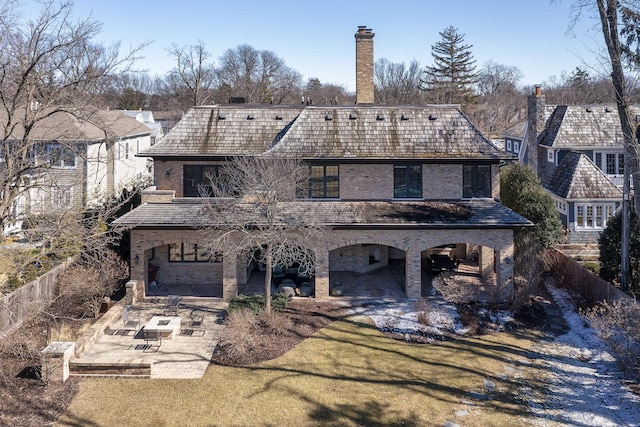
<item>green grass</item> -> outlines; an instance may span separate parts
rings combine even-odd
[[[87,379],[82,381],[79,392],[57,425],[64,426],[90,425],[95,426],[302,426],[310,425],[349,426],[365,425],[372,426],[441,426],[448,420],[467,426],[503,426],[524,425],[527,420],[526,409],[518,398],[517,383],[503,376],[505,365],[523,358],[536,336],[531,332],[504,333],[431,345],[417,345],[392,340],[381,334],[367,318],[358,317],[340,320],[320,331],[278,359],[246,367],[210,366],[203,378],[198,380],[151,380]],[[470,391],[483,392],[485,379],[495,382],[497,386],[489,395],[492,399],[476,401],[475,407],[467,405],[461,401],[473,401]],[[455,412],[467,408],[469,415],[456,417]]]

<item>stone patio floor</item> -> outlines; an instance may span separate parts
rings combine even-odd
[[[82,362],[99,361],[112,361],[125,362],[129,360],[154,360],[151,378],[174,379],[187,379],[202,378],[208,366],[222,329],[222,320],[227,303],[218,299],[189,297],[183,297],[178,309],[178,314],[181,318],[181,331],[172,339],[162,339],[159,349],[155,342],[147,349],[141,330],[123,335],[124,326],[120,316],[109,328],[112,333],[106,332],[77,360]],[[139,316],[141,329],[154,316],[163,316],[166,298],[152,297],[130,308],[130,312],[133,317]],[[202,323],[191,325],[191,319],[199,319],[202,315]]]

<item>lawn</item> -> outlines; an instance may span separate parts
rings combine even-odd
[[[523,359],[537,335],[529,331],[501,333],[428,345],[410,344],[390,339],[379,332],[366,317],[352,317],[339,320],[321,330],[281,357],[273,360],[245,367],[210,366],[203,378],[198,380],[151,380],[83,379],[78,395],[58,422],[58,426],[291,426],[314,425],[349,426],[365,425],[370,426],[442,426],[447,420],[466,426],[509,426],[526,424],[530,417],[520,397],[519,379],[512,376],[518,361]]]

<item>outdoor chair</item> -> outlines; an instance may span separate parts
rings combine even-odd
[[[123,325],[125,329],[132,329],[136,332],[139,330],[140,324],[140,320],[137,314],[131,313],[131,307],[132,306],[128,305],[123,308],[122,317]]]
[[[180,302],[182,297],[178,295],[168,295],[166,303],[164,309],[164,316],[178,316],[178,310]]]
[[[162,341],[162,332],[158,330],[149,330],[143,329],[143,337],[145,341],[145,342],[149,347],[150,348],[152,347],[152,343],[156,343],[157,347],[156,351],[160,348]]]
[[[189,319],[189,328],[192,329],[199,329],[203,326],[204,314],[198,311],[192,311],[192,312]]]

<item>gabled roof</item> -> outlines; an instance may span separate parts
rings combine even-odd
[[[143,124],[119,111],[97,111],[88,116],[81,114],[73,114],[68,111],[56,111],[47,115],[47,111],[41,111],[43,119],[38,119],[29,134],[31,139],[43,141],[101,141],[107,138],[122,138],[130,136],[150,134],[152,130]],[[19,140],[23,138],[24,130],[23,126],[16,126],[12,134],[7,138]]]
[[[564,199],[619,199],[623,196],[621,190],[583,153],[573,151],[566,154],[545,187],[549,191]]]
[[[616,105],[593,105],[571,106],[562,105],[554,108],[547,122],[544,130],[538,137],[539,144],[548,147],[569,149],[592,148],[597,147],[601,148],[612,147],[619,148],[623,146],[623,136]],[[632,116],[640,115],[640,106],[629,107]]]
[[[513,157],[493,145],[478,131],[457,106],[393,107],[303,107],[283,107],[212,106],[192,108],[160,143],[144,151],[142,155],[153,157],[185,157],[265,154],[310,159],[320,158],[331,159],[359,158],[364,159],[461,159],[500,159]]]
[[[466,201],[417,201],[413,202],[383,201],[360,201],[284,202],[280,204],[281,213],[284,218],[291,213],[298,215],[307,213],[314,216],[318,222],[334,228],[364,227],[411,228],[510,228],[530,226],[530,221],[494,200],[488,199],[479,199]],[[224,200],[190,198],[192,199],[176,199],[171,203],[145,203],[116,220],[115,224],[129,228],[143,227],[158,228],[196,228],[200,226],[216,226],[215,218],[222,215],[228,207]],[[218,215],[203,215],[204,203],[209,203],[220,211]],[[248,214],[260,208],[255,204],[247,203],[242,206]]]

